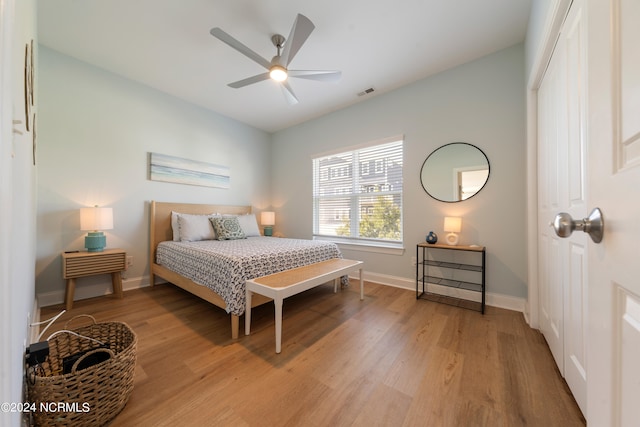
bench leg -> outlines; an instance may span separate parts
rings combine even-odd
[[[363,278],[363,270],[361,267],[359,270],[360,292],[360,300],[362,300],[364,299],[364,295]]]
[[[275,308],[275,327],[276,339],[275,337],[276,343],[276,353],[280,354],[281,350],[282,330],[282,313],[283,301],[282,297],[277,296],[274,300]]]
[[[245,335],[250,335],[251,315],[252,300],[252,296],[253,292],[247,289],[246,292],[246,298],[245,319]]]

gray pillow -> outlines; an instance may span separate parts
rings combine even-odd
[[[247,214],[245,215],[237,215],[238,221],[242,230],[245,232],[246,237],[252,237],[261,236],[260,231],[257,222],[255,214]]]
[[[209,220],[211,216],[207,215],[181,214],[177,214],[177,220],[179,233],[178,236],[179,241],[185,242],[190,241],[211,240],[215,239],[214,230]]]

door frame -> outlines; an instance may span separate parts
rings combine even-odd
[[[538,121],[537,113],[538,103],[537,94],[548,64],[550,60],[566,16],[573,0],[552,0],[552,4],[547,14],[540,44],[538,49],[534,54],[532,68],[527,80],[526,96],[527,124],[527,218],[527,266],[528,297],[525,306],[524,314],[529,326],[536,329],[540,328],[539,306],[538,259],[538,164],[537,160],[538,148],[538,137],[537,133]]]

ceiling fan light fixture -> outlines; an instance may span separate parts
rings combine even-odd
[[[286,45],[284,36],[277,34],[272,34],[271,41],[277,49],[277,54],[269,61],[218,27],[212,28],[210,34],[237,51],[263,67],[268,72],[263,72],[257,75],[227,84],[233,88],[240,88],[269,79],[278,82],[288,102],[293,105],[299,103],[287,81],[289,76],[288,67],[315,27],[313,23],[302,14],[298,14],[291,29]],[[341,71],[315,70],[291,70],[291,77],[312,80],[332,82],[339,80],[341,75]]]
[[[283,67],[279,65],[273,65],[270,69],[269,76],[270,74],[270,78],[276,81],[281,82],[286,80],[288,76],[286,68]]]

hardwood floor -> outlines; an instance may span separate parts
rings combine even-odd
[[[122,301],[110,296],[75,302],[73,310],[62,317],[51,330],[61,329],[66,320],[77,314],[92,314],[100,321],[114,320],[126,322],[138,335],[137,367],[134,391],[126,407],[110,425],[115,426],[175,426],[179,425],[258,426],[585,426],[585,421],[556,367],[542,335],[528,327],[520,313],[488,307],[484,316],[477,312],[416,299],[414,292],[365,282],[365,300],[360,302],[356,283],[334,295],[331,283],[284,300],[282,354],[275,354],[273,303],[252,310],[252,335],[245,336],[242,316],[240,339],[231,341],[229,316],[221,310],[173,286],[165,285],[126,292]],[[42,309],[43,320],[60,311],[63,305]]]

